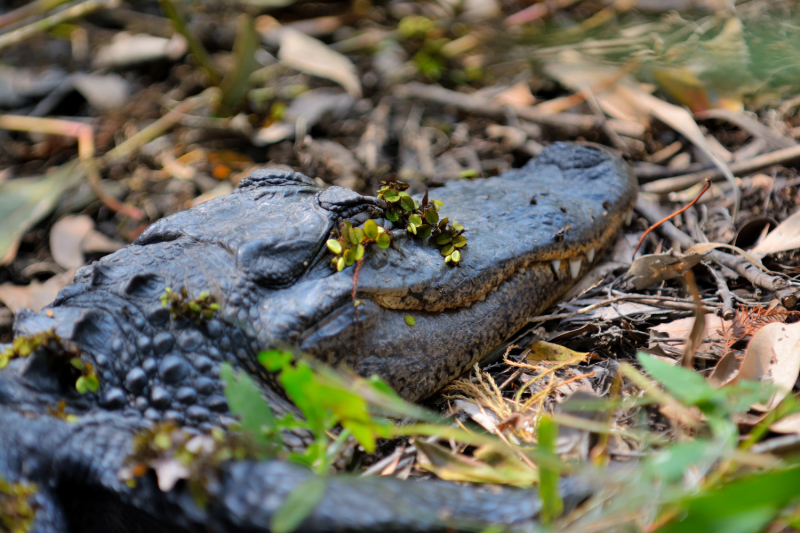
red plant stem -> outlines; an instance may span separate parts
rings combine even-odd
[[[676,211],[649,227],[644,233],[640,239],[634,251],[634,257],[647,235],[662,224],[682,213],[699,201],[703,194],[710,188],[711,182],[711,178],[705,178],[705,185],[695,199],[682,208]]]

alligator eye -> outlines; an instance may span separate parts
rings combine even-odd
[[[276,241],[259,240],[246,243],[237,249],[236,262],[237,268],[246,274],[248,278],[267,288],[282,288],[292,284],[304,273],[311,258],[310,250],[313,250],[314,246],[302,240],[276,242]]]

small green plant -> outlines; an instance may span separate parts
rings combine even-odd
[[[65,345],[60,337],[52,329],[36,334],[16,337],[11,345],[0,353],[0,369],[6,368],[11,359],[30,356],[38,347],[45,346],[58,357],[65,355],[69,357],[69,364],[80,373],[75,385],[77,391],[82,394],[99,391],[99,381],[94,367],[90,362],[82,360],[76,347],[72,345]]]
[[[398,182],[383,182],[376,196],[389,204],[385,217],[397,227],[422,240],[426,239],[440,250],[446,263],[456,266],[461,260],[461,250],[467,243],[464,226],[456,222],[450,223],[449,218],[439,219],[439,209],[444,203],[438,200],[429,200],[427,192],[421,202],[414,199],[406,192],[409,184]],[[362,228],[354,227],[347,221],[343,222],[335,236],[326,242],[327,247],[335,256],[331,261],[333,268],[340,271],[363,258],[367,246],[375,244],[382,249],[391,248],[393,244],[390,234],[373,220],[367,220]]]
[[[31,497],[38,492],[36,484],[10,483],[0,477],[0,531],[12,533],[26,533],[31,530],[36,516],[36,511],[30,501]]]
[[[203,291],[196,298],[190,299],[184,286],[178,292],[169,287],[165,287],[164,293],[160,296],[160,300],[163,307],[169,309],[173,318],[187,318],[196,322],[211,319],[215,312],[219,310],[219,306],[211,295],[209,291]]]
[[[289,414],[279,418],[274,430],[287,431],[301,429],[309,431],[314,440],[302,453],[292,452],[292,459],[308,466],[319,474],[325,474],[347,439],[351,434],[367,452],[375,451],[377,437],[389,437],[392,425],[386,420],[373,418],[370,414],[366,400],[351,390],[314,372],[306,361],[295,361],[291,353],[273,350],[259,354],[259,361],[268,371],[275,372],[287,395],[300,410],[306,420],[299,420]],[[334,428],[340,425],[343,429],[331,443],[329,436]]]
[[[96,393],[99,388],[99,381],[94,367],[91,363],[84,361],[79,357],[74,357],[70,359],[70,364],[82,374],[76,381],[75,387],[78,392],[82,394],[89,392]]]

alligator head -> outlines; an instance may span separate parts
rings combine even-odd
[[[29,335],[52,329],[97,368],[101,390],[80,400],[87,409],[93,404],[154,420],[167,419],[198,426],[216,423],[228,412],[218,378],[218,364],[226,360],[260,378],[269,395],[273,377],[256,361],[259,350],[291,346],[334,364],[347,364],[363,375],[379,374],[406,399],[417,400],[432,393],[471,366],[571,286],[598,259],[619,229],[634,202],[637,187],[623,164],[601,149],[556,143],[524,167],[494,178],[452,182],[430,194],[444,202],[441,214],[464,225],[469,239],[459,266],[446,265],[438,249],[402,231],[394,232],[396,249],[369,249],[357,282],[358,308],[353,305],[354,267],[337,272],[331,266],[325,242],[344,219],[358,225],[371,218],[391,232],[391,223],[383,218],[385,202],[337,187],[323,189],[299,173],[274,169],[254,172],[235,192],[153,223],[133,244],[79,271],[50,307],[38,314],[22,313],[15,324],[15,335]],[[171,317],[158,298],[168,288],[185,290],[190,300],[209,290],[220,307],[212,319],[200,321]],[[17,399],[52,398],[66,393],[36,357],[16,364],[31,395],[17,393]],[[417,322],[412,328],[403,320],[409,313]]]
[[[130,246],[80,270],[52,304],[39,313],[18,313],[15,324],[16,338],[44,340],[29,357],[13,358],[0,377],[0,479],[39,483],[41,498],[35,531],[175,531],[174,526],[194,531],[267,531],[273,511],[312,474],[281,462],[233,462],[225,467],[212,507],[199,509],[184,489],[162,493],[150,479],[130,488],[116,476],[132,446],[132,436],[155,421],[172,421],[192,431],[232,423],[219,378],[220,363],[227,361],[258,379],[264,394],[278,410],[290,408],[256,356],[263,349],[292,346],[333,364],[347,364],[363,375],[379,374],[407,400],[424,398],[463,372],[556,299],[598,260],[632,210],[637,186],[622,163],[601,149],[556,143],[524,167],[493,178],[452,182],[430,194],[444,203],[440,214],[465,225],[468,242],[458,267],[446,264],[437,248],[391,228],[382,201],[336,187],[322,189],[306,176],[283,170],[256,171],[233,193],[156,222]],[[436,517],[446,506],[463,517],[510,523],[533,518],[539,510],[525,493],[488,494],[453,486],[418,484],[413,489],[395,480],[335,481],[308,521],[308,530],[433,531],[423,513]],[[353,303],[354,269],[332,270],[325,242],[343,221],[361,225],[370,218],[392,233],[396,249],[368,249],[357,282],[358,308]],[[196,302],[209,292],[220,306],[210,318],[173,314],[159,300],[168,288]],[[96,371],[98,391],[79,395],[70,358],[77,356]],[[47,413],[61,401],[78,420],[72,424]],[[416,317],[413,327],[405,323],[407,314]]]

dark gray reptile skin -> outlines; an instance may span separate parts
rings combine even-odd
[[[365,376],[377,372],[410,401],[426,397],[464,371],[520,327],[528,317],[547,307],[599,258],[632,207],[637,187],[622,163],[600,149],[556,143],[523,168],[495,178],[454,182],[430,194],[443,201],[442,214],[466,226],[468,240],[460,267],[447,266],[438,251],[401,233],[395,240],[402,252],[369,250],[360,273],[358,327],[351,298],[353,267],[334,274],[323,242],[342,219],[358,223],[382,216],[382,202],[336,187],[323,190],[301,174],[277,170],[255,171],[234,193],[156,222],[133,244],[81,270],[47,310],[17,315],[14,335],[31,335],[52,329],[98,369],[100,391],[80,396],[74,389],[74,376],[42,349],[0,372],[0,477],[10,481],[33,481],[39,485],[36,531],[267,531],[270,517],[291,490],[311,475],[300,467],[278,462],[226,464],[209,506],[200,510],[182,485],[164,495],[149,478],[132,490],[116,477],[131,449],[131,435],[155,421],[170,420],[197,431],[231,423],[219,378],[219,362],[227,361],[247,371],[262,384],[265,395],[278,411],[290,408],[274,388],[274,379],[257,363],[256,353],[270,347],[295,346],[332,364],[347,364]],[[333,478],[321,503],[301,527],[307,531],[440,531],[447,527],[446,515],[464,523],[530,524],[539,512],[534,491],[489,491],[443,483],[405,483],[396,480]],[[200,322],[172,318],[158,300],[166,287],[185,288],[191,298],[208,289],[222,306],[214,319]],[[45,413],[60,400],[80,419],[72,424]],[[404,324],[407,313],[417,318],[414,328]],[[582,492],[567,487],[574,503]]]

